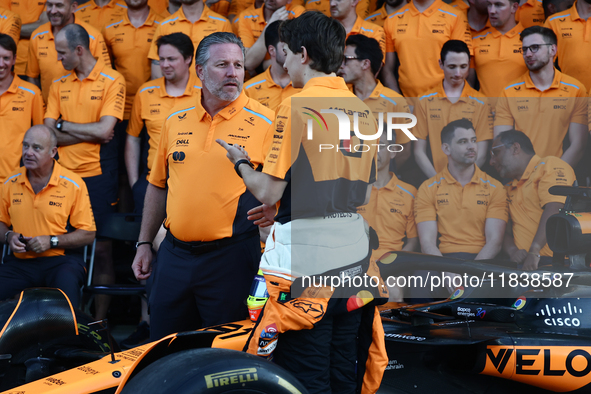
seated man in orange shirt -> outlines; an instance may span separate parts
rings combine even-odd
[[[290,77],[283,66],[285,59],[285,55],[283,51],[283,44],[279,40],[279,26],[282,21],[275,21],[267,26],[264,35],[268,53],[271,59],[271,64],[266,71],[249,80],[244,89],[248,96],[255,99],[265,106],[274,111],[284,99],[300,91],[301,90],[293,87]]]
[[[503,245],[503,249],[512,261],[521,264],[524,270],[536,270],[540,264],[545,265],[551,263],[552,252],[547,245],[546,236],[546,224],[549,217],[557,213],[564,205],[566,197],[551,195],[548,190],[555,185],[571,186],[575,180],[574,170],[565,161],[553,156],[541,158],[536,153],[529,137],[522,132],[512,129],[500,133],[493,141],[493,148],[491,152],[491,163],[499,173],[501,177],[512,179],[506,186],[509,204],[510,222],[506,229]]]
[[[95,226],[87,190],[84,181],[74,173],[61,166],[53,159],[57,152],[57,138],[50,129],[42,124],[29,129],[23,138],[22,149],[24,166],[14,171],[4,183],[0,198],[0,233],[4,235],[2,242],[9,246],[13,254],[5,257],[4,264],[0,265],[0,300],[8,298],[29,287],[41,286],[58,288],[64,292],[74,307],[79,307],[80,289],[85,279],[85,264],[80,257],[64,254],[64,249],[75,248],[92,243],[95,235]],[[76,229],[67,233],[68,224]]]
[[[448,256],[466,259],[492,259],[501,251],[504,232],[508,216],[506,194],[501,183],[479,169],[475,164],[478,148],[476,136],[472,123],[466,119],[459,119],[449,123],[441,132],[442,149],[448,159],[448,165],[435,176],[424,182],[419,189],[415,205],[415,216],[422,252],[427,254]]]

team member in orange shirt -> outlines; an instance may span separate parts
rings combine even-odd
[[[31,35],[35,29],[48,21],[45,11],[45,0],[1,0],[0,6],[10,10],[15,13],[20,17],[22,25],[20,29],[20,39],[15,40],[18,46],[17,51],[17,57],[14,71],[16,75],[25,75],[28,52],[28,46]]]
[[[127,12],[127,7],[121,0],[89,0],[88,2],[82,5],[76,10],[75,14],[78,20],[88,24],[100,31],[110,22],[115,19],[119,20]]]
[[[441,0],[417,0],[410,3],[389,17],[384,26],[386,38],[386,59],[383,74],[383,81],[386,86],[401,93],[406,97],[415,98],[440,81],[444,77],[441,69],[437,67],[434,61],[445,42],[451,39],[463,40],[471,48],[471,33],[465,14],[446,4]],[[394,78],[394,70],[397,58],[400,63],[399,74],[399,82]]]
[[[42,124],[45,107],[39,89],[35,86],[22,80],[11,72],[12,67],[15,63],[17,47],[13,39],[8,35],[0,34],[0,137],[2,144],[0,151],[0,182],[4,181],[11,171],[19,167],[21,156],[21,147],[22,139],[27,129],[32,125]]]
[[[413,129],[415,135],[418,139],[414,146],[415,159],[418,165],[427,177],[432,177],[445,168],[447,160],[442,150],[441,131],[443,127],[453,120],[468,118],[475,126],[478,146],[476,163],[479,168],[485,164],[489,141],[493,136],[493,130],[492,109],[486,97],[470,87],[466,80],[468,74],[470,59],[469,50],[464,42],[456,40],[450,40],[443,45],[439,64],[444,73],[443,81],[439,85],[427,91],[421,96],[415,109],[417,120],[417,126]],[[432,164],[427,155],[427,146],[429,142],[433,159]]]
[[[152,273],[152,253],[150,245],[165,217],[166,237],[160,246],[149,296],[151,320],[151,338],[156,339],[174,332],[189,330],[244,318],[248,314],[244,302],[258,268],[260,253],[258,227],[247,220],[246,212],[259,204],[237,176],[225,156],[225,150],[214,142],[218,137],[246,147],[257,166],[262,163],[271,141],[273,112],[245,95],[242,89],[244,70],[244,51],[241,41],[232,33],[215,33],[203,39],[198,47],[195,61],[197,73],[203,84],[201,97],[175,107],[165,120],[158,148],[149,179],[138,249],[132,267],[137,279],[147,279]],[[187,208],[198,205],[202,210],[199,216],[187,215]]]
[[[127,7],[126,12],[104,28],[102,32],[116,68],[124,77],[126,81],[126,94],[124,120],[128,120],[135,95],[140,85],[150,80],[151,72],[150,61],[147,57],[156,30],[163,18],[148,7],[148,0],[124,0]]]
[[[415,216],[422,252],[428,254],[449,256],[467,259],[490,259],[495,257],[501,250],[506,223],[508,219],[506,193],[501,183],[480,170],[475,164],[478,149],[474,128],[468,119],[460,119],[449,123],[441,132],[442,148],[448,159],[448,165],[435,176],[424,182],[419,189],[415,205]]]
[[[383,4],[382,6],[378,7],[378,9],[365,18],[365,22],[366,21],[373,23],[383,28],[387,18],[394,13],[407,4],[407,0],[383,0],[377,4]]]
[[[215,32],[232,32],[231,26],[227,19],[220,15],[213,12],[200,0],[184,0],[180,9],[170,17],[161,22],[155,32],[154,39],[164,35],[179,32],[183,33],[190,37],[195,47],[197,47],[201,40],[206,36]],[[153,40],[148,56],[152,61],[151,69],[152,79],[156,79],[162,77],[161,70],[158,63],[159,59],[158,50]]]
[[[56,35],[56,50],[64,68],[71,72],[52,83],[44,124],[54,130],[58,139],[60,164],[76,173],[83,178],[88,188],[97,227],[100,230],[106,216],[116,210],[118,185],[118,163],[116,139],[114,139],[114,128],[118,120],[122,120],[125,96],[125,83],[124,78],[101,61],[94,58],[89,49],[89,37],[85,29],[78,24],[69,24]],[[96,245],[96,255],[98,263],[95,268],[95,280],[97,284],[114,283],[114,274],[111,247],[111,241],[99,240]],[[109,299],[104,296],[97,297],[95,318],[101,319],[106,317]]]
[[[0,268],[0,299],[9,298],[26,288],[41,286],[58,288],[66,294],[74,307],[79,307],[80,289],[85,277],[85,265],[81,258],[64,254],[64,249],[75,248],[92,243],[95,232],[95,227],[86,186],[80,177],[59,165],[53,158],[57,152],[55,135],[44,125],[34,126],[27,131],[22,142],[22,151],[24,166],[14,171],[4,183],[1,190],[0,203],[0,233],[4,234],[2,241],[11,248],[13,255],[7,256]],[[67,230],[69,224],[76,229],[71,232]]]
[[[476,73],[480,84],[480,92],[487,97],[498,97],[504,87],[524,73],[527,69],[522,59],[520,34],[524,28],[520,23],[516,22],[514,14],[518,6],[518,0],[489,0],[488,6],[490,26],[478,35],[473,37],[474,61]]]
[[[0,7],[0,33],[8,35],[18,44],[20,38],[21,26],[21,19],[19,15],[13,12],[8,9]]]
[[[544,265],[551,263],[552,252],[547,245],[546,236],[546,224],[549,217],[557,213],[564,206],[565,196],[550,195],[549,188],[556,185],[571,186],[576,179],[573,169],[564,161],[556,157],[550,156],[542,158],[537,155],[528,136],[521,132],[513,129],[502,132],[494,140],[491,155],[491,163],[497,170],[501,177],[512,179],[506,186],[508,196],[510,219],[510,223],[507,227],[502,248],[512,261],[523,265],[523,270],[536,270],[540,262]]]
[[[591,1],[581,0],[577,0],[570,9],[553,16],[547,20],[545,26],[553,30],[557,37],[558,52],[557,55],[558,64],[562,72],[578,80],[583,83],[588,91],[591,91],[591,72],[589,72],[589,66],[591,62],[591,37],[589,33],[591,24]]]
[[[520,6],[516,14],[516,19],[526,28],[533,26],[541,26],[545,23],[545,18],[543,6],[543,2],[540,0],[525,0],[527,1],[520,0]]]
[[[66,74],[66,71],[58,60],[55,48],[55,42],[54,38],[60,30],[69,24],[75,23],[75,18],[74,13],[77,6],[75,1],[71,0],[48,0],[46,4],[46,10],[49,22],[42,25],[34,31],[29,46],[29,51],[26,71],[26,75],[30,82],[40,87],[45,101],[47,101],[51,83],[61,76]],[[81,22],[80,24],[88,33],[90,37],[90,48],[92,55],[96,58],[100,57],[106,65],[110,67],[111,63],[106,45],[102,33],[91,26]]]
[[[556,36],[551,29],[538,26],[534,26],[524,30],[521,35],[523,56],[529,71],[506,87],[497,103],[496,108],[494,132],[496,136],[502,131],[514,128],[524,132],[532,141],[536,153],[542,157],[551,156],[560,157],[574,168],[583,155],[588,136],[587,101],[587,93],[584,86],[577,80],[556,70],[552,61],[556,53]],[[563,153],[562,142],[568,132],[570,145]]]
[[[148,82],[141,86],[135,100],[127,131],[125,150],[125,161],[130,185],[133,191],[135,206],[135,212],[142,213],[145,195],[149,177],[160,139],[162,126],[173,107],[185,104],[188,108],[200,92],[200,87],[196,85],[196,77],[189,71],[193,56],[194,48],[190,39],[182,33],[173,33],[166,36],[162,36],[156,41],[159,49],[160,63],[164,77]],[[141,137],[146,138],[150,147],[147,152],[142,152]],[[140,157],[146,157],[146,163],[140,163]],[[146,135],[141,134],[145,126]]]
[[[289,75],[283,67],[285,59],[283,51],[283,44],[279,42],[279,26],[282,21],[275,21],[268,26],[265,30],[265,43],[269,55],[271,59],[271,64],[266,71],[249,80],[244,89],[248,97],[255,99],[268,108],[275,111],[281,102],[288,97],[300,91],[301,90],[293,87]]]
[[[346,41],[345,56],[338,74],[344,79],[347,84],[352,84],[355,95],[362,100],[371,110],[376,120],[379,120],[379,113],[383,113],[383,121],[387,121],[387,112],[411,113],[406,101],[400,94],[383,86],[376,77],[382,65],[382,57],[379,50],[379,44],[375,39],[360,35],[348,36]],[[396,128],[396,143],[403,146],[402,151],[396,155],[396,168],[401,168],[411,154],[410,138],[400,130]]]
[[[248,71],[254,74],[254,70],[262,63],[265,66],[268,66],[262,61],[266,59],[266,48],[264,38],[264,33],[267,26],[277,20],[284,20],[296,18],[305,11],[304,7],[294,4],[292,0],[266,0],[264,5],[260,8],[256,9],[253,7],[249,8],[241,13],[238,20],[238,35],[243,42],[246,49],[245,66]]]
[[[370,22],[365,21],[355,12],[355,6],[358,2],[358,0],[336,0],[331,3],[330,13],[332,17],[340,22],[344,26],[347,33],[347,37],[357,34],[361,34],[375,39],[379,44],[384,57],[386,52],[385,37],[383,28]]]

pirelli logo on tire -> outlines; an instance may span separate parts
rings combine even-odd
[[[205,381],[208,388],[220,387],[225,386],[244,383],[249,382],[258,381],[257,368],[243,368],[241,369],[231,370],[223,372],[216,373],[204,376]]]

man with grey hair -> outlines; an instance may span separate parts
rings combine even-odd
[[[247,219],[247,211],[260,204],[235,174],[235,168],[226,158],[226,150],[214,142],[218,137],[249,150],[252,165],[260,168],[263,163],[273,135],[274,112],[246,96],[242,89],[244,74],[244,48],[240,39],[230,33],[214,33],[201,41],[196,52],[196,71],[203,84],[200,98],[173,108],[163,124],[159,147],[152,167],[145,199],[141,231],[136,255],[132,267],[138,280],[149,278],[149,300],[151,319],[151,339],[155,340],[174,332],[190,330],[246,318],[247,311],[244,303],[257,270],[260,258],[259,236],[257,227]],[[158,251],[157,263],[153,264],[152,242],[163,219],[168,232]],[[198,207],[198,212],[190,213],[192,207]]]

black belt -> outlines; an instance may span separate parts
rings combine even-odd
[[[199,242],[201,241],[188,242],[180,240],[173,236],[169,229],[168,231],[167,229],[166,238],[173,246],[187,251],[195,255],[205,254],[239,242],[253,237],[258,236],[258,230],[256,230],[241,234],[236,236],[208,242]]]

